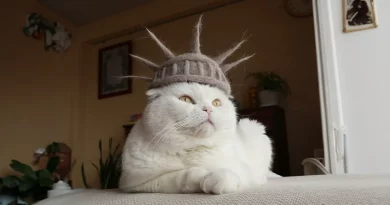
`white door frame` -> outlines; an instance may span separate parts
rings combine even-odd
[[[345,152],[344,144],[345,136],[344,122],[341,104],[341,100],[339,80],[339,75],[337,63],[337,55],[335,47],[334,34],[334,27],[331,8],[331,1],[337,1],[335,0],[313,0],[313,11],[317,58],[318,78],[321,107],[322,125],[323,138],[325,161],[326,168],[333,174],[341,174],[346,173],[345,158],[344,154]],[[343,2],[339,1],[340,5]]]

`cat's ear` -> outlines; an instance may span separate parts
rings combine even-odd
[[[158,90],[156,89],[150,89],[148,90],[147,90],[146,94],[149,98],[150,97],[157,94],[158,92]]]
[[[147,96],[150,101],[155,99],[159,97],[160,95],[160,91],[157,89],[149,89],[146,93]]]

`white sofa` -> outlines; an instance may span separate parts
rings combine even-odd
[[[212,205],[216,204],[225,205],[260,205],[264,204],[281,205],[347,205],[351,204],[355,205],[359,204],[366,205],[390,205],[390,175],[375,175],[369,176],[345,175],[341,176],[327,175],[319,175],[315,176],[309,176],[276,178],[270,179],[267,184],[250,191],[245,192],[220,195],[192,194],[165,194],[151,193],[133,194],[121,193],[116,190],[105,191],[99,190],[88,190],[73,194],[64,195],[40,201],[35,205],[155,205],[159,204],[168,205]]]

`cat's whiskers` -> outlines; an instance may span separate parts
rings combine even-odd
[[[154,147],[159,146],[163,143],[165,139],[167,139],[168,134],[172,131],[176,129],[180,129],[182,127],[195,121],[196,120],[198,120],[199,116],[195,116],[197,117],[189,117],[187,118],[187,122],[183,122],[182,124],[177,127],[175,127],[166,132],[165,134],[161,136],[159,140],[157,140]],[[157,142],[161,141],[160,142],[160,143]]]
[[[187,124],[191,123],[192,121],[196,119],[196,118],[194,119],[190,117],[187,117],[187,118],[183,120],[178,122],[168,130],[163,134],[161,135],[159,135],[158,139],[154,144],[153,149],[154,149],[160,145],[164,141],[163,139],[167,137],[169,133],[170,133],[174,130],[176,130],[186,125]]]
[[[148,148],[152,142],[153,142],[155,144],[160,140],[160,138],[168,133],[173,131],[173,130],[177,129],[176,125],[180,125],[181,122],[182,124],[184,120],[189,120],[189,117],[185,117],[184,119],[178,121],[171,124],[169,124],[163,129],[154,136],[150,141],[147,146]],[[157,140],[158,141],[154,142],[153,141],[155,140],[156,138]],[[154,148],[156,146],[153,146],[153,150]],[[182,126],[184,126],[183,124]]]
[[[166,130],[169,128],[174,126],[187,118],[189,117],[184,117],[184,118],[172,123],[173,124],[169,124],[166,126],[151,139],[148,145],[148,147],[150,143],[154,141],[153,140]]]
[[[177,127],[175,126],[171,127],[171,129],[170,129],[162,135],[161,134],[159,138],[154,144],[153,149],[160,146],[164,141],[164,139],[167,139],[168,134],[172,132],[174,130],[180,129],[182,127],[195,121],[196,120],[198,120],[199,116],[195,116],[195,117],[190,116],[183,120],[177,123],[176,122]]]
[[[169,124],[166,126],[151,139],[148,144],[147,147],[149,147],[152,142],[162,133],[166,130],[170,128],[175,126],[177,124],[181,122],[174,122],[176,123]]]
[[[152,144],[154,144],[152,149],[154,150],[157,146],[158,148],[159,141],[161,144],[160,140],[164,138],[171,132],[176,129],[176,125],[182,123],[180,122],[176,122],[178,123],[174,123],[174,125],[168,127],[167,125],[166,129],[164,129],[165,132],[161,134],[157,135],[157,140]],[[168,131],[165,131],[166,130]]]

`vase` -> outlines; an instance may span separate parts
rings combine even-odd
[[[275,106],[279,106],[280,104],[281,95],[280,92],[278,92],[267,90],[263,90],[258,92],[259,104],[260,107]]]

